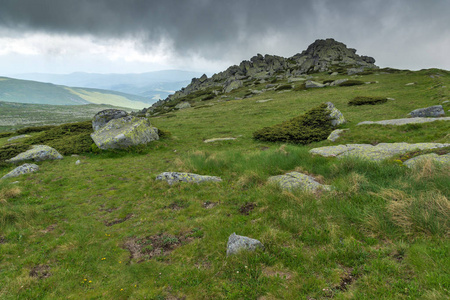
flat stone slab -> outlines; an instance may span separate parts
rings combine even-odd
[[[229,236],[229,238],[227,244],[227,256],[236,254],[240,252],[241,251],[253,251],[257,249],[261,249],[264,250],[264,245],[259,241],[258,240],[243,236],[237,235],[234,233]]]
[[[450,117],[431,118],[427,118],[417,117],[416,118],[412,118],[394,119],[390,120],[374,121],[364,121],[357,124],[358,125],[367,125],[371,124],[388,125],[398,125],[415,124],[431,122],[438,121],[450,121]]]
[[[34,164],[30,164],[26,163],[14,169],[2,177],[1,179],[11,178],[13,177],[17,177],[21,175],[26,174],[32,173],[38,171],[39,167],[38,166]]]
[[[166,181],[170,184],[177,182],[199,183],[206,182],[219,182],[223,180],[220,177],[203,175],[200,175],[192,173],[172,172],[163,172],[156,177],[156,180],[162,180]]]
[[[208,143],[220,141],[226,141],[235,140],[237,139],[232,137],[229,137],[225,138],[214,138],[205,140],[204,143]]]
[[[331,190],[331,186],[327,185],[323,185],[316,181],[313,177],[297,172],[291,172],[284,175],[273,176],[268,179],[268,182],[277,183],[282,189],[287,190],[292,190],[299,189],[312,192],[315,192],[319,190]]]
[[[365,158],[374,161],[380,161],[391,157],[395,155],[417,150],[426,150],[446,147],[450,146],[450,144],[432,143],[418,143],[414,144],[402,143],[381,143],[375,146],[368,144],[354,144],[331,146],[311,149],[309,153],[319,155],[326,157],[337,157],[339,158],[347,156]]]
[[[435,153],[429,153],[431,154],[426,154],[414,157],[403,162],[403,164],[410,168],[422,163],[427,160],[431,160],[433,162],[440,164],[450,164],[450,153],[443,155],[439,155]]]
[[[20,136],[15,136],[8,139],[7,141],[12,141],[16,140],[30,137],[30,135],[18,135]]]
[[[37,162],[40,161],[50,160],[63,159],[63,157],[58,151],[51,147],[44,145],[34,145],[31,149],[19,154],[16,156],[8,160],[6,160],[6,162],[13,163],[18,163],[23,161],[32,160]]]

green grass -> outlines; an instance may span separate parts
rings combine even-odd
[[[241,100],[224,101],[220,97],[200,102],[205,95],[200,93],[190,101],[214,106],[170,112],[173,117],[151,117],[152,124],[171,133],[164,139],[130,151],[102,151],[98,153],[82,153],[77,157],[66,156],[62,161],[40,162],[40,171],[26,176],[0,181],[0,299],[175,299],[259,299],[445,299],[450,297],[450,264],[449,219],[450,175],[447,168],[426,164],[413,170],[403,167],[394,160],[379,163],[347,158],[341,160],[311,156],[308,151],[313,147],[341,143],[416,142],[450,142],[448,121],[402,126],[355,126],[360,121],[402,118],[413,109],[438,104],[449,96],[450,74],[440,70],[426,70],[417,72],[402,71],[386,74],[357,76],[358,80],[380,82],[375,84],[279,93],[271,91]],[[349,122],[342,127],[349,128],[336,143],[323,141],[304,146],[253,140],[252,133],[259,129],[281,123],[306,112],[324,101],[332,101]],[[320,182],[337,187],[332,192],[316,195],[299,192],[284,192],[266,182],[269,177],[294,170],[315,175]],[[163,171],[182,171],[219,176],[224,180],[219,183],[169,185],[154,178]],[[233,232],[261,240],[266,250],[226,257],[226,241]],[[348,100],[358,96],[391,97],[397,100],[380,105],[357,107],[347,105]],[[249,86],[230,92],[227,100],[247,94]],[[53,131],[62,144],[66,140],[67,126]],[[236,137],[234,141],[204,143],[205,138]],[[32,132],[26,141],[42,142],[43,133]],[[0,165],[0,176],[14,167]],[[0,137],[0,147],[9,144],[8,137]],[[257,84],[251,89],[261,89],[266,84]],[[445,75],[434,79],[429,76],[436,73]],[[256,100],[273,99],[262,104]],[[418,82],[413,86],[404,86],[409,82]],[[323,81],[328,75],[318,74]]]

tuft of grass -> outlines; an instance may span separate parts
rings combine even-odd
[[[370,105],[373,105],[382,104],[387,102],[387,98],[383,97],[374,97],[362,96],[358,96],[349,101],[348,104],[350,106]]]
[[[0,202],[5,203],[6,203],[11,199],[16,198],[21,195],[22,191],[19,187],[14,187],[12,188],[4,188],[0,190]]]
[[[358,80],[347,80],[347,81],[340,83],[339,86],[346,87],[361,85],[364,85],[365,83],[365,82]]]

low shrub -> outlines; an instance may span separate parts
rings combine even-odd
[[[172,135],[170,131],[158,128],[158,134],[160,139],[162,139],[170,137]]]
[[[0,138],[3,138],[10,137],[16,133],[12,132],[2,132],[4,133],[0,133]]]
[[[373,105],[382,104],[386,102],[387,102],[387,98],[383,97],[372,97],[362,96],[358,96],[348,102],[349,107],[350,106],[369,105]]]
[[[54,125],[44,125],[46,126],[42,126],[28,127],[17,130],[17,134],[25,134],[29,133],[46,131],[54,128],[58,126]]]
[[[7,145],[0,148],[0,168],[3,167],[11,165],[7,163],[6,164],[5,160],[15,157],[17,155],[30,149],[30,145],[16,144],[12,144],[14,145]]]
[[[294,86],[293,91],[302,91],[306,90],[306,86],[305,83],[300,83],[302,84],[295,85],[295,88]]]
[[[289,90],[292,89],[292,85],[288,84],[284,84],[286,85],[281,85],[276,88],[275,91]]]
[[[212,94],[208,94],[208,95],[201,99],[201,101],[205,101],[214,99],[215,98],[215,94],[211,93]]]
[[[347,81],[340,83],[339,86],[354,86],[361,85],[365,84],[365,82],[358,80],[347,80]]]
[[[289,142],[301,144],[309,144],[309,143],[323,140],[327,138],[333,129],[330,119],[326,104],[321,104],[321,105],[312,109],[303,115],[273,126],[263,128],[253,133],[254,139],[273,142]]]

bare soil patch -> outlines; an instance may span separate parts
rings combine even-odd
[[[34,267],[33,267],[30,272],[29,275],[31,277],[37,277],[38,279],[42,279],[50,277],[52,275],[50,272],[50,267],[47,265],[38,265]]]

